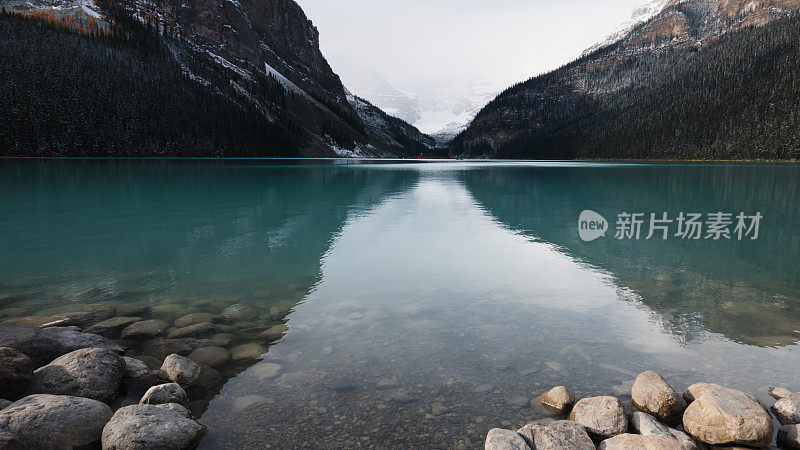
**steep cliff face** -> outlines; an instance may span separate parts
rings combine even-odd
[[[432,149],[429,138],[417,132],[401,133],[395,123],[372,106],[357,109],[348,100],[347,91],[320,51],[318,30],[293,0],[283,0],[0,0],[9,10],[40,10],[54,15],[94,13],[93,20],[124,29],[126,20],[130,27],[130,19],[143,23],[163,36],[165,43],[190,77],[221,92],[233,89],[233,96],[226,94],[235,104],[245,104],[261,112],[265,121],[278,122],[292,133],[299,136],[299,153],[308,156],[405,156],[419,153],[420,149]],[[387,139],[386,133],[375,133],[374,120],[381,120],[380,130],[391,130]],[[226,86],[218,85],[220,79],[227,80]]]
[[[692,102],[697,107],[719,107],[732,109],[729,119],[745,122],[745,116],[761,116],[760,120],[779,120],[772,125],[782,129],[793,121],[794,90],[785,93],[776,87],[767,93],[781,93],[778,104],[786,107],[787,119],[777,114],[767,117],[758,111],[759,98],[750,103],[751,110],[733,104],[738,101],[732,93],[746,82],[763,88],[781,80],[773,78],[799,58],[788,49],[798,46],[791,35],[793,24],[765,29],[778,21],[795,15],[800,7],[800,0],[673,0],[666,3],[661,11],[600,48],[551,73],[531,79],[506,90],[480,112],[469,128],[455,139],[451,147],[451,154],[478,157],[530,157],[535,158],[614,157],[660,158],[679,157],[734,157],[733,151],[726,153],[721,148],[750,143],[726,137],[721,129],[714,135],[689,139],[686,132],[679,138],[666,136],[670,130],[656,130],[662,136],[651,143],[659,146],[648,153],[644,145],[637,143],[636,153],[626,153],[612,146],[631,145],[621,137],[650,141],[652,129],[638,133],[614,130],[632,109],[660,110],[660,116],[680,118],[695,114],[687,109]],[[768,157],[779,157],[795,147],[793,140]],[[766,64],[776,65],[766,77],[757,68]],[[679,124],[680,131],[694,132],[689,123]],[[628,128],[646,128],[634,118]],[[700,66],[710,71],[711,66],[722,73],[697,72]],[[746,72],[736,63],[752,65]],[[754,154],[736,157],[759,157]]]

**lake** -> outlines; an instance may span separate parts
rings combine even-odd
[[[200,448],[379,447],[481,448],[486,432],[493,427],[515,428],[548,414],[530,400],[551,387],[564,384],[580,396],[613,394],[625,398],[636,375],[647,368],[660,371],[677,390],[702,380],[748,391],[768,402],[767,385],[800,390],[800,325],[800,164],[672,164],[298,160],[1,160],[0,169],[0,320],[10,323],[65,317],[77,312],[163,320],[169,327],[160,334],[118,337],[135,355],[154,365],[173,350],[186,354],[204,346],[236,348],[234,361],[215,362],[203,383],[190,391],[191,409],[210,430]],[[731,213],[730,238],[693,240],[675,236],[680,213]],[[606,236],[590,242],[579,238],[579,213],[592,209],[608,221]],[[640,239],[615,237],[621,213],[644,213]],[[212,326],[183,335],[176,318],[211,313]],[[735,229],[740,212],[762,215],[756,240],[752,229],[739,240]],[[665,240],[659,230],[647,240],[651,212],[673,220]],[[138,401],[134,387],[121,404]]]

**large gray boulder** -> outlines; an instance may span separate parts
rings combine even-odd
[[[530,448],[522,436],[511,430],[502,429],[498,428],[494,428],[489,431],[487,435],[484,448],[487,450],[530,450]]]
[[[103,428],[112,416],[112,411],[108,405],[98,401],[80,397],[39,394],[26,397],[14,403],[0,412],[0,429],[17,437],[28,449],[39,450],[70,450],[74,448],[87,446],[100,440]]]
[[[622,434],[606,440],[602,441],[598,447],[599,450],[673,450],[681,448],[679,442],[666,436],[647,436],[632,434]]]
[[[201,367],[186,357],[175,354],[172,354],[166,357],[158,374],[161,379],[171,381],[185,387],[191,386],[196,381],[199,376],[201,371]]]
[[[571,421],[562,420],[547,423],[539,422],[534,422],[527,424],[517,431],[526,441],[532,449],[541,450],[558,450],[563,449],[586,450],[594,450],[595,446],[583,426],[575,422]]]
[[[683,417],[683,424],[686,432],[702,442],[713,445],[741,445],[753,447],[763,447],[769,445],[772,440],[774,428],[772,416],[757,400],[743,392],[723,387],[716,386],[704,389],[700,394],[695,389],[694,400],[687,408]]]
[[[0,326],[0,347],[11,347],[24,354],[30,358],[34,368],[40,367],[67,353],[84,348],[103,348],[111,350],[117,353],[123,353],[123,348],[108,339],[98,335],[80,332],[69,328],[59,327],[42,328],[44,329],[16,326]]]
[[[616,435],[627,433],[627,418],[622,404],[616,397],[606,396],[600,396],[581,399],[573,407],[569,417],[573,421],[577,422],[584,426],[589,435],[594,437],[600,440],[607,439]]]
[[[206,427],[189,418],[189,412],[184,408],[173,403],[163,405],[136,405],[124,407],[118,410],[106,425],[102,432],[102,449],[107,450],[177,450],[190,449],[195,448],[206,432]]]
[[[796,424],[800,423],[800,394],[792,393],[792,394],[784,397],[777,400],[771,408],[775,414],[776,417],[782,425]]]
[[[33,366],[30,358],[11,347],[0,347],[0,399],[17,398],[27,387],[33,378]]]
[[[701,448],[690,436],[685,433],[675,429],[668,427],[660,422],[654,417],[644,412],[634,411],[631,418],[631,425],[634,431],[646,436],[665,436],[677,440],[681,445],[681,450],[700,450]]]
[[[669,421],[679,419],[687,405],[685,401],[666,381],[661,375],[653,371],[644,371],[637,377],[631,390],[631,394],[634,408],[653,415],[662,420]]]
[[[107,403],[113,399],[122,380],[126,369],[125,362],[121,356],[111,350],[95,348],[77,350],[57,358],[53,362],[34,371],[33,381],[28,390],[33,394],[50,394],[69,395],[93,399]]]
[[[143,404],[164,404],[173,403],[185,406],[187,402],[187,395],[183,388],[176,383],[167,383],[150,387],[138,403]]]

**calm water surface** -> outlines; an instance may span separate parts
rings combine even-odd
[[[123,340],[133,353],[155,365],[166,353],[213,345],[232,348],[248,343],[263,346],[263,357],[221,364],[190,394],[193,411],[210,430],[201,448],[481,447],[486,431],[496,426],[515,427],[548,414],[529,402],[552,385],[566,384],[580,396],[611,394],[625,398],[635,375],[646,368],[661,371],[678,390],[696,381],[715,382],[750,391],[769,403],[766,386],[779,384],[799,391],[800,339],[800,165],[676,164],[381,162],[146,160],[2,160],[0,170],[0,320],[18,321],[27,316],[63,317],[81,311],[138,316],[164,318],[174,332],[174,319],[193,312],[214,313],[214,331],[173,340],[158,335]],[[584,209],[596,210],[614,223],[619,212],[761,212],[764,216],[757,241],[614,240],[613,233],[589,244],[578,239],[577,216]],[[132,387],[122,404],[137,401],[139,393]]]

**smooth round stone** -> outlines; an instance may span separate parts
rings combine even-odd
[[[142,320],[141,317],[114,317],[97,323],[83,330],[88,333],[97,334],[108,337],[113,337],[117,335],[128,326],[134,323]]]
[[[282,338],[289,328],[285,323],[280,325],[276,325],[269,328],[261,334],[263,337],[269,340],[277,340]]]
[[[69,395],[92,399],[107,403],[113,399],[124,376],[126,368],[125,362],[122,357],[115,352],[107,349],[90,348],[77,350],[62,356],[35,371],[32,384],[28,389],[30,393]]]
[[[530,448],[522,437],[517,433],[511,430],[495,428],[488,432],[484,446],[485,450],[530,450]]]
[[[234,400],[234,408],[238,411],[243,411],[251,408],[260,407],[268,404],[273,402],[271,400],[265,397],[256,395],[248,395],[250,396],[239,397]]]
[[[181,317],[175,320],[175,325],[180,328],[187,327],[187,326],[205,323],[209,323],[213,321],[214,317],[211,313],[193,313]]]
[[[231,358],[235,361],[245,361],[259,359],[266,353],[266,349],[258,343],[247,343],[231,348]]]
[[[44,394],[36,394],[23,398],[0,411],[0,429],[11,433],[24,442],[26,449],[61,449],[84,448],[100,440],[103,428],[113,414],[109,406],[99,401],[81,397]]]
[[[214,325],[210,323],[200,323],[176,329],[168,333],[167,336],[168,339],[176,339],[206,335],[213,331],[214,331]]]
[[[147,315],[151,313],[149,304],[139,303],[124,303],[117,305],[117,314],[121,316],[143,316]]]
[[[576,402],[570,413],[569,419],[584,426],[589,434],[599,439],[606,439],[627,432],[627,418],[625,414],[623,406],[617,397],[604,396],[584,398]]]
[[[517,408],[527,407],[530,401],[530,398],[525,396],[518,396],[520,397],[515,397],[507,400],[507,404],[512,407]]]
[[[188,355],[189,359],[199,364],[214,367],[219,367],[229,362],[231,358],[231,354],[229,350],[221,347],[212,346],[210,347],[204,347],[195,350]]]
[[[538,402],[554,415],[565,415],[574,404],[574,395],[564,386],[556,386],[538,397]]]
[[[473,389],[473,392],[480,394],[483,394],[488,393],[494,390],[495,388],[493,385],[489,384],[482,384]]]
[[[157,336],[163,334],[168,327],[168,324],[164,320],[156,319],[147,320],[136,322],[128,326],[122,331],[121,336],[123,338],[145,338]]]
[[[221,316],[227,320],[233,320],[233,321],[252,318],[256,315],[255,310],[249,306],[238,304],[225,308],[222,312]]]
[[[187,358],[176,354],[171,354],[165,359],[159,372],[159,377],[179,384],[182,386],[189,386],[193,384],[200,374],[201,369],[199,365]]]
[[[685,411],[683,417],[683,424],[686,432],[702,442],[714,445],[729,445],[734,444],[755,447],[763,447],[769,445],[772,440],[774,429],[773,418],[765,408],[753,398],[743,392],[723,387],[708,387],[701,393],[694,396],[694,400]],[[696,388],[692,391],[697,394]]]
[[[143,404],[161,404],[174,403],[182,405],[186,405],[187,401],[187,395],[183,388],[176,383],[167,383],[150,387],[138,403]]]
[[[166,449],[190,449],[196,447],[206,432],[206,428],[197,422],[188,418],[189,414],[188,410],[176,404],[167,404],[163,405],[136,405],[120,408],[102,430],[102,445],[104,450],[118,449],[135,450]]]
[[[680,418],[687,405],[685,401],[666,381],[661,375],[653,371],[644,371],[637,377],[631,390],[631,395],[634,408],[653,415],[662,420],[671,421]]]
[[[196,312],[196,308],[181,304],[164,304],[151,307],[152,314],[154,317],[167,320],[171,320]]]

